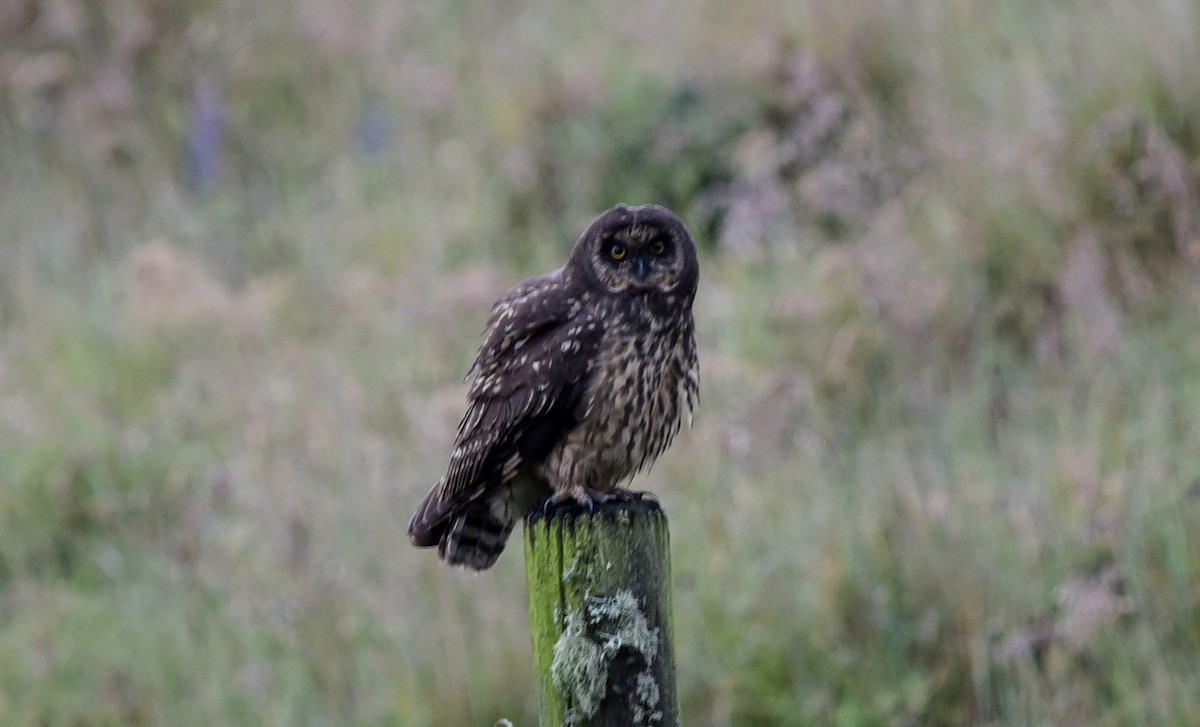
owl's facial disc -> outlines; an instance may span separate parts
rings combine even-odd
[[[672,286],[672,272],[676,262],[676,243],[668,233],[654,226],[640,225],[619,228],[601,237],[596,255],[601,263],[601,280],[610,290],[617,292],[628,290],[651,290],[668,291]]]
[[[697,264],[694,244],[682,221],[667,209],[654,205],[629,206],[620,204],[597,217],[581,236],[574,247],[568,267],[580,275],[586,276],[608,293],[618,294],[629,293],[670,296],[682,295],[687,305],[691,302],[697,283]]]

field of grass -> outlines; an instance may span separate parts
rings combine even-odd
[[[697,319],[703,391],[696,423],[636,486],[657,492],[671,518],[679,685],[686,725],[1200,725],[1200,42],[1200,8],[1189,2],[886,0],[437,3],[199,0],[15,0],[0,7],[0,725],[93,725],[535,725],[536,713],[520,547],[482,576],[450,570],[406,542],[408,514],[445,465],[488,305],[516,279],[557,266],[592,215],[617,202],[665,202],[686,218],[703,248]]]

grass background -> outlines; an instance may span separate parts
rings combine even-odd
[[[488,305],[516,279],[557,266],[590,217],[618,201],[667,203],[686,217],[701,242],[703,277],[696,308],[704,394],[695,425],[637,486],[655,490],[672,516],[679,685],[687,725],[1112,725],[1200,723],[1200,293],[1200,10],[1186,2],[975,0],[630,3],[163,0],[13,0],[0,7],[0,724],[438,725],[537,722],[519,548],[478,578],[450,570],[408,545],[402,530],[413,505],[443,469]]]

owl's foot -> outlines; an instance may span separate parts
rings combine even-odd
[[[583,514],[593,515],[597,510],[609,505],[619,505],[636,503],[645,501],[657,505],[657,500],[652,493],[622,489],[601,490],[579,487],[557,492],[545,502],[542,508],[542,516],[547,517],[558,514],[577,516]]]
[[[623,502],[647,502],[659,504],[658,497],[649,491],[619,490],[617,491],[628,497]]]
[[[543,505],[543,515],[548,516],[554,514],[569,514],[573,515],[594,513],[597,505],[605,503],[609,494],[601,491],[580,487],[555,492]]]

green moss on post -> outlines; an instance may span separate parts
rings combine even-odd
[[[600,506],[591,515],[533,515],[525,525],[525,548],[530,620],[536,668],[541,690],[541,727],[599,725],[674,727],[680,723],[675,685],[671,611],[668,518],[655,501],[645,500]]]

